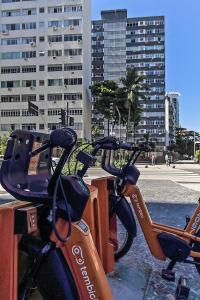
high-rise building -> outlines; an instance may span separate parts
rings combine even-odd
[[[29,0],[2,0],[0,4],[0,22],[1,26],[0,45],[0,66],[1,70],[0,109],[0,131],[5,133],[11,130],[19,129],[48,131],[59,127],[60,115],[61,108],[67,110],[68,116],[74,117],[74,125],[72,126],[77,132],[79,137],[90,139],[90,96],[89,87],[91,83],[91,29],[90,0],[53,0],[49,1]],[[34,102],[39,108],[39,116],[32,116],[28,111],[28,101]]]
[[[140,100],[143,111],[142,117],[135,133],[135,138],[138,142],[144,140],[144,134],[149,133],[151,139],[157,144],[161,146],[165,146],[165,59],[165,21],[163,16],[157,16],[130,18],[127,17],[127,10],[122,10],[101,11],[101,20],[93,21],[92,24],[92,84],[104,80],[110,80],[119,81],[120,77],[125,77],[127,69],[135,67],[139,75],[146,75],[145,83],[149,86],[149,90],[145,92],[146,100]],[[101,132],[103,135],[104,121],[100,115],[93,113],[93,121],[100,126]]]
[[[176,92],[168,92],[166,93],[165,106],[165,125],[166,141],[166,145],[167,147],[172,145],[175,144],[176,140],[176,129],[180,127],[179,118],[179,101],[180,93]]]

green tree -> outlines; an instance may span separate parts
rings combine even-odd
[[[0,155],[4,155],[6,149],[8,138],[9,140],[9,135],[2,135],[4,136],[0,136]]]
[[[131,69],[128,69],[127,74],[125,78],[121,78],[120,80],[123,85],[124,92],[126,95],[126,103],[128,111],[127,120],[126,125],[127,123],[127,128],[126,132],[127,136],[126,139],[128,139],[129,135],[130,127],[130,123],[132,123],[132,133],[134,138],[135,130],[136,128],[139,123],[141,118],[142,110],[140,103],[140,100],[146,100],[146,97],[144,93],[147,89],[148,91],[148,87],[144,82],[145,76],[141,75],[138,75],[137,70],[134,68]]]

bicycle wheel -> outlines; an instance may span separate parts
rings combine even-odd
[[[110,201],[112,208],[110,208],[111,213],[110,216],[110,241],[113,243],[115,251],[114,254],[115,260],[117,260],[123,257],[130,249],[132,245],[133,241],[136,236],[136,224],[134,216],[131,208],[126,198],[122,197],[118,197],[117,200],[115,197],[115,202],[114,206],[112,201]]]
[[[192,250],[196,252],[200,252],[200,243],[196,242],[195,242],[193,246]],[[200,265],[195,265],[196,268],[199,274],[200,274]],[[195,257],[194,260],[196,262],[200,263],[200,258]],[[199,230],[196,235],[198,237],[200,237],[200,230]]]

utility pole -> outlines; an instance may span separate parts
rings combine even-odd
[[[194,134],[194,155],[193,155],[195,159],[195,151],[196,153],[195,149],[196,151],[195,147],[196,149],[195,144],[195,140],[196,136],[195,135],[195,131],[193,132]]]
[[[118,108],[118,106],[116,106],[116,109],[119,116],[119,139],[121,142],[121,114]]]

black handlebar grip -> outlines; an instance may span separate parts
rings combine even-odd
[[[131,151],[135,149],[134,148],[132,144],[128,143],[121,143],[120,145],[120,149]]]
[[[56,147],[58,146],[65,149],[69,148],[74,146],[77,140],[77,135],[74,130],[73,130],[70,128],[65,128],[61,129],[58,129],[53,131],[50,135],[50,146],[52,147]]]
[[[94,147],[99,146],[99,148],[104,149],[118,149],[119,147],[119,141],[114,137],[105,137],[103,138],[93,142],[92,145]]]

